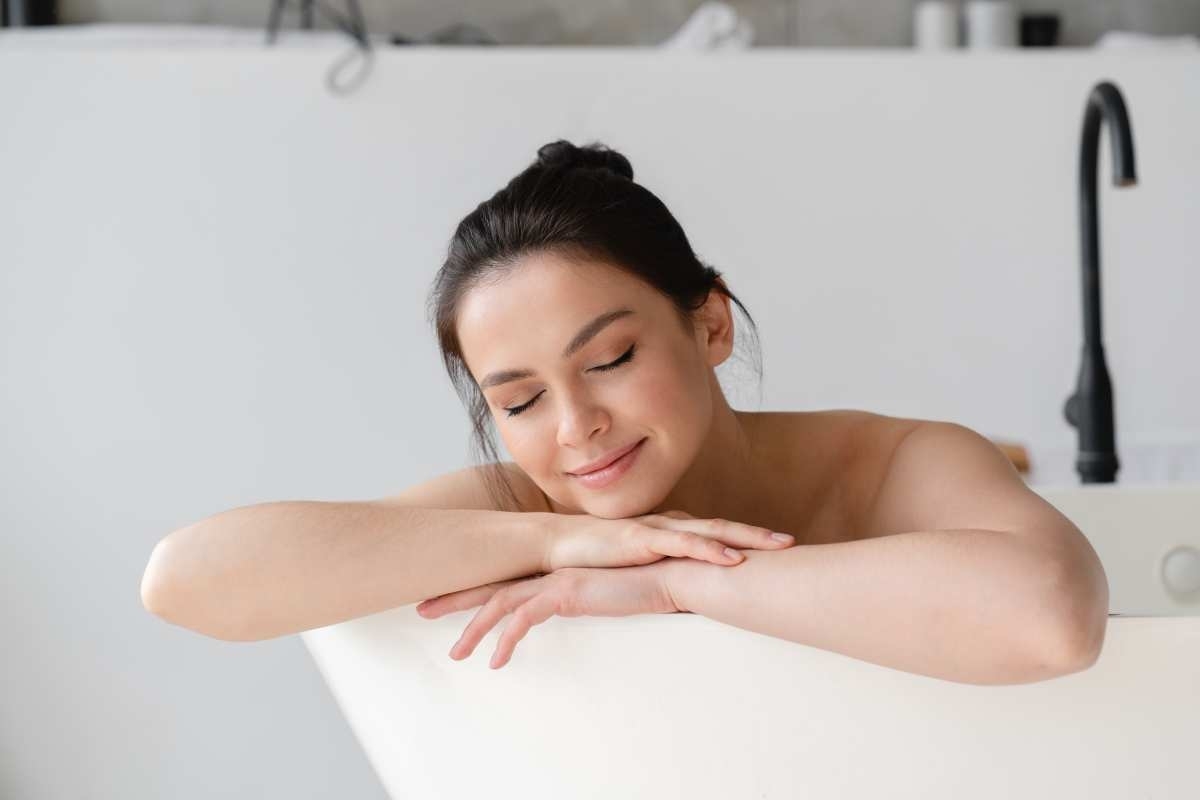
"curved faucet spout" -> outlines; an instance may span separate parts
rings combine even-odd
[[[1103,122],[1108,124],[1114,186],[1123,187],[1136,185],[1135,163],[1131,125],[1121,93],[1113,83],[1105,81],[1098,84],[1091,91],[1086,102],[1081,139],[1079,168],[1079,196],[1081,244],[1085,283],[1084,292],[1085,341],[1100,341],[1098,210],[1097,176],[1100,131]]]
[[[1082,359],[1075,392],[1067,401],[1064,412],[1068,422],[1079,429],[1079,442],[1076,467],[1084,483],[1113,483],[1119,464],[1116,454],[1112,386],[1103,354],[1100,289],[1097,180],[1100,128],[1106,122],[1110,135],[1114,185],[1118,187],[1136,185],[1132,132],[1122,95],[1113,83],[1106,81],[1096,85],[1087,96],[1082,130],[1079,165],[1079,195],[1082,273],[1084,341]]]

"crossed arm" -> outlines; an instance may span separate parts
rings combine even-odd
[[[1006,457],[987,439],[962,425],[922,421],[898,445],[872,507],[867,531],[854,541],[794,547],[779,551],[746,550],[744,562],[732,567],[676,558],[667,566],[667,585],[677,608],[735,626],[906,671],[966,684],[1007,684],[1037,681],[1085,669],[1096,661],[1102,647],[1108,612],[1108,585],[1100,560],[1084,535],[1055,508],[1027,487]]]
[[[1007,458],[991,442],[968,428],[951,423],[918,421],[895,446],[860,529],[836,544],[801,544],[781,550],[745,549],[743,562],[731,567],[688,558],[666,558],[648,565],[610,569],[564,569],[531,581],[507,581],[469,589],[421,603],[417,611],[428,617],[484,604],[451,651],[451,658],[465,658],[502,616],[513,613],[492,660],[493,669],[504,665],[529,627],[557,613],[616,615],[678,611],[698,613],[724,623],[912,673],[969,684],[1029,683],[1085,669],[1096,661],[1102,646],[1108,617],[1108,585],[1101,563],[1085,536],[1053,506],[1027,488]]]

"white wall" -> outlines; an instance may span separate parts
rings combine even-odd
[[[633,50],[409,50],[380,53],[370,80],[350,97],[327,95],[320,80],[342,49],[40,47],[0,38],[0,442],[2,478],[0,566],[0,794],[7,798],[384,796],[297,637],[252,644],[221,643],[166,624],[142,610],[137,588],[152,545],[172,530],[227,508],[268,500],[373,498],[466,463],[468,424],[442,371],[422,303],[455,223],[555,139],[600,140],[628,154],[640,179],[676,212],[702,258],[722,271],[760,324],[766,362],[762,409],[849,407],[962,422],[984,432],[1069,454],[1074,439],[1060,412],[1076,376],[1081,336],[1076,210],[1077,150],[1084,95],[1098,79],[1113,78],[1124,90],[1133,122],[1140,186],[1113,192],[1104,142],[1101,191],[1105,334],[1116,391],[1119,454],[1148,442],[1200,440],[1199,335],[1200,55],[1070,53],[922,56],[905,52],[757,52],[712,56]],[[735,386],[742,371],[724,376],[736,406],[754,408],[755,388]]]

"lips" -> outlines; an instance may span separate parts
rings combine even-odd
[[[602,469],[631,451],[643,440],[639,440],[630,445],[614,451],[596,460],[584,465],[578,469],[567,473],[578,476],[582,475]]]

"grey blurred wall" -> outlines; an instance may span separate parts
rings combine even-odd
[[[672,34],[700,4],[701,0],[535,0],[359,0],[369,29],[374,33],[397,33],[418,39],[448,25],[465,22],[480,27],[502,44],[654,44]],[[912,42],[911,19],[914,0],[733,0],[729,2],[755,26],[755,45],[771,46],[874,47],[907,46]],[[1089,46],[1107,30],[1125,30],[1160,35],[1200,34],[1200,3],[1195,0],[1042,0],[1038,2],[1016,2],[1021,11],[1057,11],[1062,19],[1061,45]],[[240,26],[263,26],[273,2],[264,0],[60,0],[60,20],[64,23],[194,23]],[[299,0],[288,0],[285,24],[297,25]],[[346,0],[325,0],[331,7],[346,9]],[[317,27],[330,26],[317,14]]]

